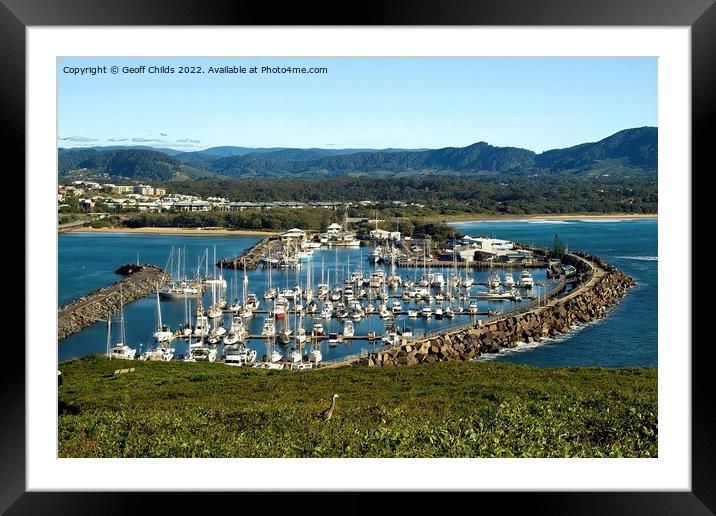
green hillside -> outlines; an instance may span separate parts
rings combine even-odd
[[[537,154],[530,150],[514,147],[497,147],[481,141],[464,147],[448,147],[437,149],[388,149],[376,150],[354,149],[293,149],[287,148],[251,149],[239,147],[217,147],[200,151],[177,153],[174,158],[160,152],[142,149],[104,150],[98,149],[59,149],[59,172],[61,177],[78,168],[115,177],[160,180],[205,178],[196,172],[187,175],[180,172],[179,163],[197,170],[209,171],[221,176],[245,179],[321,179],[337,177],[363,177],[424,176],[430,174],[466,177],[484,175],[496,177],[543,175],[566,172],[581,175],[593,175],[605,173],[620,175],[650,175],[655,180],[658,158],[658,130],[653,126],[620,131],[598,142],[586,143],[563,149],[556,149]]]
[[[59,365],[65,382],[59,389],[59,457],[657,457],[657,373],[656,369],[538,368],[501,363],[446,362],[409,367],[387,368],[351,367],[302,372],[260,370],[205,363],[124,362],[96,355]],[[325,422],[317,417],[335,393],[340,394],[332,420]],[[112,376],[113,370],[135,366],[135,372]]]

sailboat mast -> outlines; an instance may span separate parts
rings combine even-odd
[[[217,280],[216,269],[216,245],[214,245],[213,248],[213,279]]]
[[[234,275],[233,273],[234,281],[232,297],[235,299],[238,299],[238,290],[237,269],[236,265],[237,259],[235,254],[234,265]]]
[[[111,310],[108,316],[107,327],[107,338],[106,349],[106,353],[109,357],[110,354],[109,351],[111,347],[111,317],[112,313]]]
[[[123,299],[121,285],[120,286],[120,333],[121,343],[125,345],[125,327],[124,323],[123,304]]]
[[[158,326],[158,331],[162,331],[162,319],[160,303],[159,294],[159,286],[157,283],[156,296],[157,304]]]
[[[246,267],[245,258],[244,256],[243,263],[244,272],[243,287],[243,304],[246,305],[246,288],[248,283],[248,279],[246,275]]]

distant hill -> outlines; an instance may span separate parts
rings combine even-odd
[[[583,175],[651,174],[657,171],[658,130],[654,127],[642,127],[620,131],[602,140],[562,149],[551,150],[538,154],[526,149],[514,147],[496,147],[482,141],[465,147],[449,147],[438,149],[322,149],[215,147],[199,151],[178,153],[173,156],[153,149],[125,148],[59,149],[59,175],[64,176],[71,170],[81,168],[115,177],[155,180],[183,180],[202,179],[218,176],[259,179],[303,179],[346,176],[400,176],[420,174],[532,174],[565,172]]]
[[[463,171],[467,172],[488,171],[501,171],[529,168],[533,166],[535,153],[529,150],[510,147],[494,147],[484,142],[480,142],[463,148],[450,147],[436,150],[412,151],[399,150],[358,152],[353,154],[321,156],[318,152],[308,150],[300,151],[283,151],[267,154],[251,154],[223,158],[207,164],[208,168],[220,174],[235,177],[278,177],[287,175],[303,177],[335,176],[358,172],[398,172],[431,170],[436,171]]]
[[[86,169],[90,172],[103,173],[116,178],[121,178],[162,181],[170,180],[176,176],[180,171],[181,162],[176,159],[158,151],[141,149],[131,149],[107,151],[99,151],[88,149],[77,150],[59,149],[58,153],[59,173],[60,177],[67,175],[71,171],[77,169]]]
[[[547,151],[537,156],[536,163],[538,167],[548,169],[552,171],[577,170],[588,170],[595,167],[598,162],[605,160],[614,160],[633,167],[639,167],[655,171],[657,167],[658,128],[654,127],[642,127],[620,131],[597,142],[580,144],[572,147]]]
[[[315,148],[302,149],[300,148],[276,147],[270,148],[257,148],[230,146],[221,146],[219,147],[212,147],[199,151],[194,151],[180,154],[211,156],[221,157],[238,156],[249,154],[261,154],[274,159],[282,159],[287,156],[295,156],[299,159],[305,159],[308,157],[320,157],[338,155],[354,154],[360,152],[391,152],[414,151],[429,150],[427,149],[394,149],[390,148],[384,149],[356,148],[331,149]]]
[[[82,149],[94,150],[99,152],[115,150],[149,150],[161,152],[169,156],[175,156],[183,154],[184,151],[169,148],[153,147],[141,145],[113,145],[109,146],[101,146],[83,147]],[[79,148],[74,148],[66,150],[79,150]]]

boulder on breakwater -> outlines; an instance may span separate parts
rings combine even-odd
[[[567,333],[572,327],[605,317],[609,308],[617,304],[635,284],[634,279],[598,257],[575,253],[567,256],[565,262],[576,267],[581,281],[578,286],[561,297],[550,300],[547,304],[525,312],[506,316],[498,320],[479,321],[473,326],[418,341],[406,342],[395,348],[375,352],[362,359],[358,364],[376,367],[404,365],[450,360],[470,360],[484,353],[494,353],[504,348],[513,348],[522,343],[538,342],[545,338]]]
[[[99,321],[106,321],[110,314],[120,308],[120,290],[122,303],[126,304],[156,292],[157,287],[167,283],[171,280],[170,275],[155,265],[124,264],[114,272],[127,276],[123,280],[96,290],[82,297],[63,306],[58,309],[58,341]]]

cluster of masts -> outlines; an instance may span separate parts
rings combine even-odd
[[[263,257],[259,261],[266,268],[295,269],[299,268],[312,257],[315,250],[321,247],[321,243],[309,241],[293,242],[289,241],[282,244],[275,254],[269,252],[268,256]]]
[[[421,278],[402,277],[395,272],[395,261],[391,259],[391,271],[389,275],[382,269],[376,269],[367,277],[362,270],[349,271],[344,280],[330,286],[330,271],[321,266],[321,282],[314,287],[312,283],[313,268],[309,272],[305,288],[298,281],[293,288],[277,289],[272,285],[270,261],[268,289],[262,294],[268,308],[260,337],[270,344],[271,351],[260,364],[256,362],[256,351],[245,344],[251,336],[245,320],[252,318],[259,309],[261,302],[257,294],[248,290],[248,278],[244,267],[240,303],[238,295],[238,281],[236,268],[232,282],[234,301],[229,305],[226,299],[226,282],[221,271],[210,276],[206,273],[199,283],[191,284],[184,278],[157,289],[157,328],[153,335],[156,345],[140,355],[139,359],[168,361],[174,359],[175,349],[171,345],[176,338],[188,339],[189,353],[183,361],[217,361],[219,343],[223,344],[225,363],[235,365],[253,365],[257,367],[282,368],[287,363],[296,368],[315,366],[323,360],[317,341],[326,337],[321,320],[339,319],[343,326],[342,333],[330,333],[327,337],[330,346],[355,335],[355,323],[373,314],[388,321],[405,314],[410,319],[449,319],[459,315],[478,315],[477,299],[521,301],[521,296],[516,287],[531,289],[535,283],[529,271],[523,270],[517,282],[509,272],[502,278],[492,268],[487,282],[488,292],[473,297],[469,292],[475,281],[467,270],[462,276],[455,270],[449,274],[447,282],[442,272],[425,271]],[[185,324],[175,332],[162,323],[159,297],[182,297],[185,304]],[[120,298],[120,341],[110,348],[111,320],[108,320],[107,354],[111,357],[134,359],[138,352],[125,344],[123,307]],[[398,338],[413,335],[409,328],[397,329],[389,323],[382,338],[383,343],[391,344]],[[211,288],[211,304],[204,309],[201,298],[204,288]],[[285,359],[274,345],[289,346],[292,341],[295,345]],[[224,313],[231,313],[231,323],[228,329],[223,326]],[[304,318],[314,319],[310,334],[304,327]],[[194,312],[195,324],[191,324],[192,305],[190,299],[198,296]],[[389,296],[388,289],[402,288],[402,296]],[[302,348],[309,340],[312,346],[306,358],[302,353]],[[284,320],[281,330],[277,329],[276,320]],[[401,300],[410,304],[414,301],[415,305],[404,308]],[[181,251],[177,259],[177,271],[181,263]],[[290,327],[293,314],[295,331]]]

